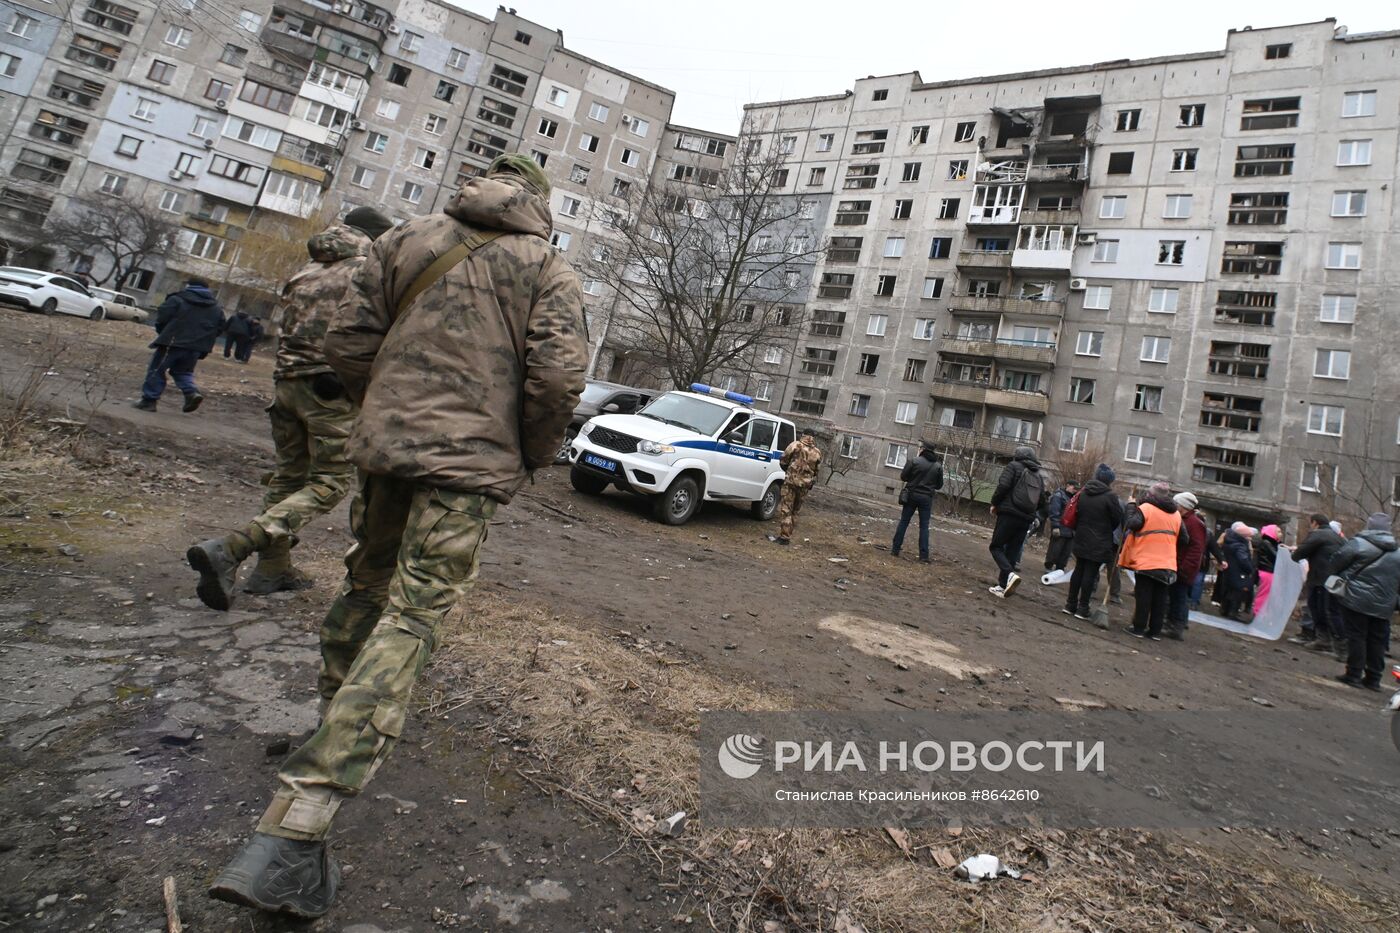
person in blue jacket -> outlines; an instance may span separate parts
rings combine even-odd
[[[213,348],[220,333],[225,327],[224,313],[206,282],[192,278],[181,291],[169,294],[158,310],[155,325],[157,336],[150,346],[154,351],[136,408],[146,411],[157,411],[157,404],[167,385],[167,373],[185,397],[183,412],[194,412],[200,405],[204,398],[194,380],[195,367]]]

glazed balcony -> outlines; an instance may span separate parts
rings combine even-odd
[[[1028,169],[1028,180],[1033,183],[1068,183],[1082,185],[1087,182],[1087,160],[1066,160],[1054,159],[1034,164]]]

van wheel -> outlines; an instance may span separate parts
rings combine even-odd
[[[665,492],[655,497],[653,504],[654,514],[657,520],[669,525],[677,526],[685,523],[693,517],[700,505],[700,489],[698,483],[691,476],[681,476],[675,480]]]
[[[40,308],[40,313],[44,315],[53,315],[57,309],[57,303],[56,299],[50,298],[43,303]]]
[[[606,480],[588,473],[577,467],[573,467],[570,472],[570,482],[574,489],[587,495],[601,495],[610,483]]]
[[[781,482],[773,482],[766,490],[761,500],[751,504],[750,511],[751,516],[760,521],[770,521],[777,512],[781,494]]]
[[[95,322],[105,320],[105,313],[104,309],[100,307],[95,307],[89,315],[90,320]]]

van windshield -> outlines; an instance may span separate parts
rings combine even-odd
[[[646,417],[712,437],[734,409],[678,393],[666,393],[655,399],[637,414]]]

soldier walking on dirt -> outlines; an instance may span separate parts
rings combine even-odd
[[[533,159],[519,154],[497,157],[484,176],[469,179],[442,212],[410,220],[375,242],[325,343],[326,356],[361,411],[347,443],[347,455],[362,471],[361,485],[350,514],[355,543],[346,557],[347,574],[340,596],[323,622],[320,690],[327,704],[320,727],[281,767],[278,790],[251,840],[216,879],[209,893],[220,900],[306,917],[322,916],[331,906],[340,878],[325,842],[339,805],[361,792],[386,759],[403,728],[414,684],[436,645],[439,624],[449,609],[473,587],[490,520],[500,504],[508,503],[533,470],[551,465],[584,385],[587,355],[581,287],[569,264],[550,246],[549,182]]]
[[[201,542],[186,553],[190,566],[202,575],[196,592],[208,607],[225,612],[231,607],[239,564],[255,552],[259,561],[243,590],[260,595],[310,586],[311,581],[292,565],[290,554],[295,533],[310,520],[331,510],[345,497],[353,479],[354,467],[345,457],[345,445],[357,411],[321,350],[326,334],[372,242],[393,226],[390,220],[374,208],[360,207],[349,213],[343,222],[311,237],[307,244],[310,261],[287,281],[277,313],[280,331],[274,374],[274,401],[269,410],[277,464],[263,500],[263,512],[241,530]]]
[[[786,447],[780,462],[785,472],[778,513],[779,521],[779,531],[776,542],[782,545],[789,545],[797,514],[815,482],[822,457],[812,434],[808,432]]]

